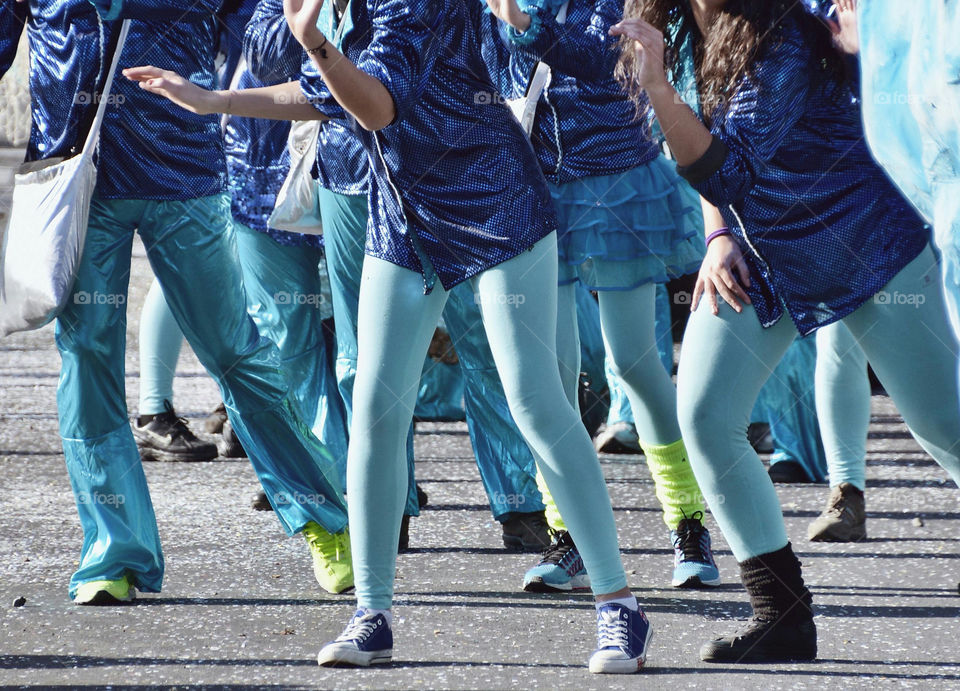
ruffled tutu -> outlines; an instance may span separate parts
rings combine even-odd
[[[561,285],[579,280],[590,290],[629,290],[650,282],[665,282],[674,277],[697,271],[705,252],[702,215],[698,194],[676,174],[672,164],[662,155],[646,164],[620,174],[585,178],[562,185],[550,185],[560,222],[558,241]]]

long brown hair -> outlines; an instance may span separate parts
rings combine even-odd
[[[801,29],[811,43],[813,60],[811,65],[832,73],[841,81],[846,77],[843,59],[833,45],[829,29],[795,0],[730,0],[713,14],[705,36],[701,35],[695,22],[689,0],[626,0],[624,17],[640,17],[665,34],[665,67],[672,70],[677,66],[677,46],[672,45],[669,29],[684,21],[694,34],[694,63],[697,88],[704,115],[709,118],[718,105],[732,97],[742,79],[751,74],[751,66],[776,30],[785,20],[794,20],[801,24]],[[632,41],[621,39],[621,56],[615,73],[633,99],[641,104],[641,90],[633,77],[638,66]]]

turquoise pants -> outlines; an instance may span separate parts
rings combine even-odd
[[[480,309],[468,285],[453,290],[443,316],[459,358],[465,381],[464,399],[468,426],[480,474],[494,517],[500,520],[513,511],[538,511],[544,508],[535,480],[535,464],[532,454],[513,422],[481,323]],[[338,338],[337,375],[343,396],[350,411],[357,368],[358,308],[368,213],[366,196],[349,196],[337,194],[320,188],[320,205],[325,231],[325,245]],[[413,481],[412,427],[407,441],[408,493],[404,513],[415,516],[419,512]],[[424,366],[421,360],[418,376]]]
[[[291,497],[276,513],[288,535],[297,532],[309,521],[316,521],[330,531],[341,531],[346,524],[346,508],[333,458],[300,419],[282,370],[279,352],[272,342],[260,336],[248,311],[227,196],[220,195],[180,202],[93,199],[85,247],[71,299],[57,321],[56,338],[62,361],[58,392],[59,421],[66,462],[84,534],[79,566],[70,581],[70,595],[84,582],[131,575],[138,590],[159,592],[164,563],[153,507],[127,415],[124,381],[127,291],[134,231],[140,232],[150,262],[180,328],[203,365],[219,385],[230,419],[268,495]]]
[[[585,562],[595,593],[612,593],[626,586],[610,501],[596,454],[573,406],[565,402],[553,343],[542,335],[556,332],[557,246],[553,233],[522,254],[483,272],[469,281],[482,315],[483,324],[514,420],[532,449],[543,459],[540,468]],[[415,404],[420,371],[432,334],[448,298],[441,286],[424,296],[422,275],[368,255],[364,263],[358,317],[358,366],[354,389],[353,427],[368,431],[363,437],[352,436],[348,463],[349,507],[356,588],[360,607],[389,608],[392,602],[397,542],[405,494],[405,459],[403,450]]]
[[[684,338],[678,378],[678,407],[680,424],[697,480],[719,526],[739,561],[783,548],[788,540],[776,491],[757,454],[751,449],[745,434],[752,406],[763,384],[796,337],[796,326],[786,317],[764,330],[749,305],[739,314],[723,302],[716,317],[702,304],[691,316]],[[929,247],[894,277],[884,290],[843,320],[871,363],[916,439],[956,480],[960,479],[960,402],[956,373],[958,356],[938,278],[940,269]]]

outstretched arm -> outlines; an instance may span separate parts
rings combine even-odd
[[[311,105],[302,93],[298,80],[277,85],[250,89],[213,91],[202,88],[174,72],[149,66],[124,69],[123,74],[129,79],[139,82],[141,88],[166,98],[189,111],[200,114],[225,113],[237,116],[283,120],[314,120],[327,118]]]

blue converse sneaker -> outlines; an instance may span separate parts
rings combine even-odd
[[[591,656],[589,662],[590,673],[623,674],[635,673],[642,669],[645,662],[649,643],[653,633],[652,628],[642,610],[633,611],[617,602],[600,606],[597,612],[598,648]]]
[[[365,667],[374,664],[389,663],[392,658],[392,629],[383,613],[371,613],[361,607],[355,614],[341,635],[335,640],[324,645],[318,655],[318,665],[323,666],[358,666]]]
[[[528,570],[524,576],[523,589],[528,592],[563,592],[590,588],[590,581],[581,557],[572,539],[566,530],[558,535],[556,542],[545,551],[538,565]]]
[[[695,588],[720,585],[721,579],[711,549],[711,542],[709,533],[702,523],[703,515],[702,511],[696,511],[691,516],[680,521],[675,531],[671,531],[671,537],[674,547],[674,566],[672,585],[679,588]]]

